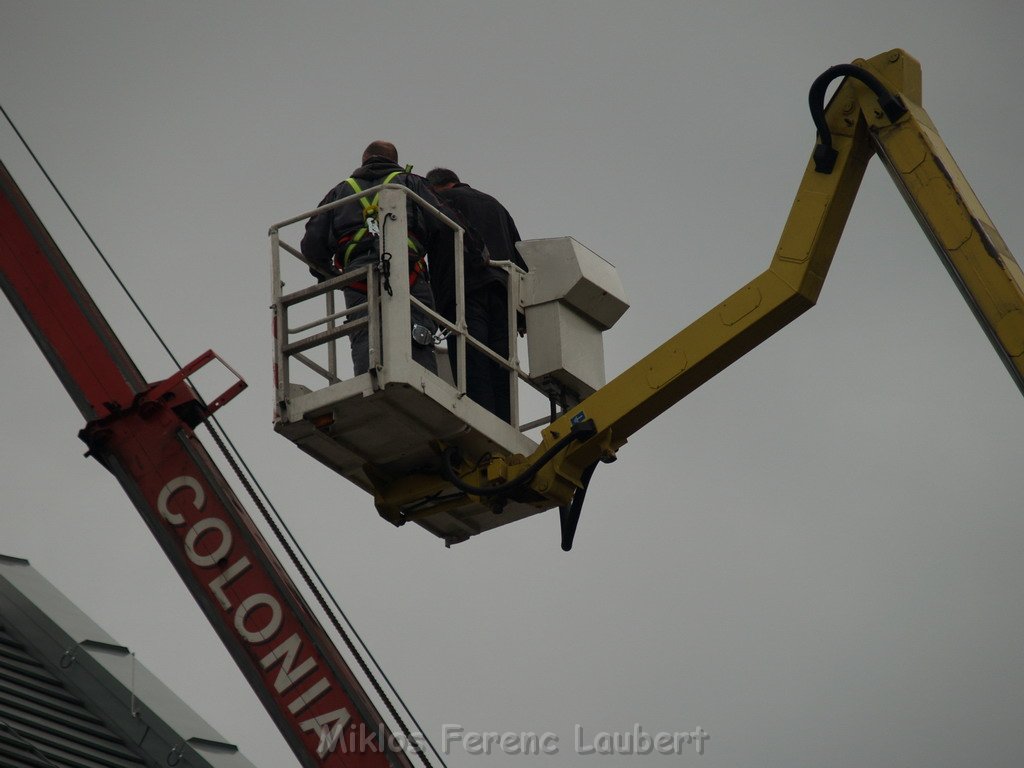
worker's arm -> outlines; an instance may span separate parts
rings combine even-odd
[[[322,280],[324,275],[337,273],[333,263],[335,245],[331,237],[331,221],[336,212],[332,210],[313,215],[306,223],[305,231],[300,246],[303,257],[317,268],[311,270],[315,277]],[[344,195],[337,195],[337,186],[319,203],[318,207],[330,204]],[[319,274],[316,269],[320,270]]]

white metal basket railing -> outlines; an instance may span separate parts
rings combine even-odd
[[[455,338],[456,364],[451,383],[458,399],[466,396],[466,354],[467,344],[508,371],[510,382],[512,424],[519,424],[518,380],[530,381],[520,366],[517,347],[517,314],[520,303],[520,276],[524,273],[512,262],[491,262],[493,266],[507,271],[509,358],[503,358],[467,332],[462,227],[429,202],[405,186],[384,183],[274,224],[270,229],[272,269],[272,308],[274,315],[275,398],[278,409],[284,408],[295,389],[292,367],[295,362],[328,387],[346,380],[339,362],[339,343],[358,329],[366,326],[369,337],[369,383],[374,390],[395,379],[389,372],[411,370],[410,312],[413,306],[437,323],[437,339],[449,336]],[[339,274],[329,274],[306,260],[299,249],[282,238],[282,232],[307,221],[311,216],[349,205],[359,205],[359,199],[380,192],[379,216],[382,233],[377,239],[378,262]],[[407,239],[407,199],[452,230],[454,242],[455,316],[451,321],[410,295],[408,259],[388,257],[387,243],[400,242],[403,256]],[[348,285],[366,282],[367,302],[348,309],[339,293]],[[283,272],[286,268],[312,282],[312,273],[319,273],[319,281],[286,293]],[[549,420],[545,417],[520,427],[525,431]],[[300,320],[294,316],[301,311],[308,316]],[[439,365],[445,365],[446,355],[440,355]],[[428,373],[418,366],[417,375]],[[312,308],[322,300],[322,309]]]

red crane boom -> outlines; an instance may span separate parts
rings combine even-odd
[[[148,384],[4,166],[0,162],[0,285],[87,421],[81,435],[91,454],[117,478],[304,767],[409,768],[406,742],[394,737],[367,693],[308,606],[192,429],[246,386],[241,380],[210,404],[202,403],[185,378],[216,356],[210,351],[165,381]]]

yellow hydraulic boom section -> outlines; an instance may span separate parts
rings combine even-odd
[[[480,465],[454,457],[450,464],[468,493],[532,495],[540,506],[560,505],[563,517],[563,548],[569,548],[588,478],[597,462],[613,460],[616,451],[636,431],[815,304],[870,157],[876,153],[891,174],[1019,387],[1024,391],[1024,276],[920,105],[921,75],[919,62],[900,49],[831,69],[816,81],[809,96],[819,136],[769,269],[545,428],[540,448],[530,457],[494,458]],[[845,77],[826,109],[823,105],[825,89],[832,80]]]

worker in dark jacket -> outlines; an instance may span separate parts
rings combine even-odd
[[[437,167],[427,174],[427,180],[438,197],[458,214],[464,224],[476,232],[486,246],[486,257],[479,259],[465,259],[465,315],[469,334],[503,358],[509,358],[509,340],[507,274],[504,270],[490,265],[488,261],[511,261],[525,271],[527,267],[515,246],[520,237],[511,215],[499,201],[461,181],[452,170]],[[470,398],[505,421],[510,423],[510,372],[467,344],[466,365],[467,392]],[[454,318],[455,296],[454,271],[447,275],[433,267],[433,285],[440,312],[449,319]],[[457,365],[457,352],[453,337],[449,337],[449,351],[454,369]]]
[[[324,273],[333,274],[377,263],[379,225],[376,219],[376,198],[370,196],[309,218],[301,245],[302,255]],[[386,141],[374,141],[364,150],[361,166],[352,172],[352,176],[334,187],[320,202],[322,206],[380,184],[402,184],[436,206],[437,200],[426,181],[399,165],[396,146]],[[431,216],[426,215],[410,197],[407,208],[409,243],[410,294],[428,307],[434,309],[433,295],[425,274],[425,258],[428,253],[440,259],[453,260],[451,231]],[[432,372],[437,373],[432,340],[437,325],[414,306],[412,310],[412,358]],[[368,371],[368,332],[365,326],[350,335],[354,371],[357,375]],[[344,288],[346,307],[352,308],[366,302],[365,283]]]

